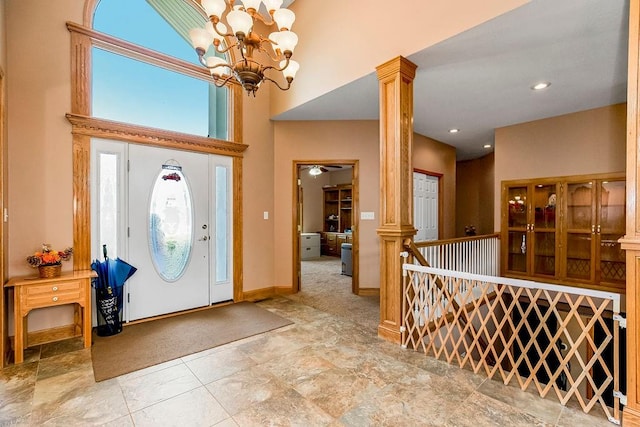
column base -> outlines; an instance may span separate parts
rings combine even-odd
[[[629,406],[625,406],[623,410],[622,421],[622,425],[625,427],[640,427],[640,412],[638,409],[630,408]]]
[[[378,337],[390,342],[398,344],[401,344],[402,340],[401,332],[397,326],[381,324],[378,327]]]

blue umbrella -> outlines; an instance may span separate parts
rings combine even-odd
[[[94,279],[92,283],[96,290],[96,303],[98,311],[102,318],[102,323],[99,318],[98,333],[99,336],[108,336],[116,334],[121,331],[121,321],[120,316],[123,306],[123,297],[122,292],[124,284],[137,270],[136,268],[119,258],[113,259],[108,259],[106,245],[103,245],[103,249],[104,261],[94,260],[90,266],[97,274],[97,278]]]

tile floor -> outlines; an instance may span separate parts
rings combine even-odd
[[[89,349],[81,349],[81,342],[74,340],[30,349],[25,364],[0,370],[0,426],[88,426],[95,425],[118,426],[323,426],[593,426],[612,426],[596,407],[589,416],[579,410],[537,397],[380,340],[363,326],[286,298],[279,297],[261,302],[261,306],[293,321],[294,325],[98,383],[94,382]]]

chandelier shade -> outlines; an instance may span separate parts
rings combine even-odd
[[[189,37],[201,64],[209,69],[216,86],[221,87],[234,78],[248,93],[254,95],[264,80],[272,81],[280,90],[288,90],[299,68],[299,64],[291,59],[299,38],[291,29],[296,16],[290,9],[280,8],[284,0],[245,0],[234,6],[234,0],[201,0],[202,9],[209,19],[204,28],[194,28],[189,31]],[[262,27],[272,28],[268,37],[259,34],[256,28]],[[287,85],[281,85],[271,73],[281,73]],[[263,4],[268,13],[266,18],[260,11]],[[234,61],[223,59],[224,55]],[[261,52],[260,59],[255,56]]]

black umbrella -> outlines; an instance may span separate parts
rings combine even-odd
[[[94,260],[90,266],[97,273],[97,277],[93,280],[92,284],[96,290],[96,303],[98,311],[102,318],[103,322],[98,321],[98,336],[107,336],[116,334],[121,331],[121,314],[123,306],[123,287],[126,280],[134,274],[137,269],[128,263],[119,258],[113,259],[108,259],[106,245],[103,245],[103,249],[104,261]]]

